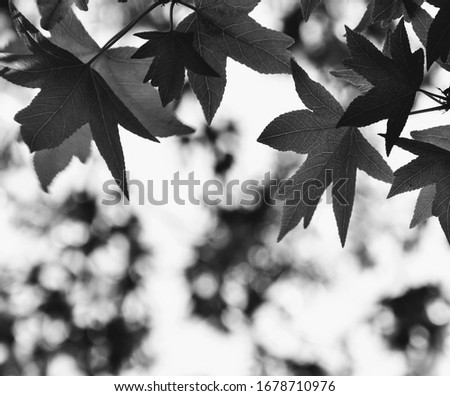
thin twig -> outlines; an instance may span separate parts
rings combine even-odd
[[[170,8],[170,31],[173,31],[174,27],[174,8],[176,4],[177,3],[173,0],[172,1]]]
[[[431,108],[414,111],[409,113],[409,115],[423,114],[424,113],[441,110],[448,110],[448,105],[440,105],[442,106],[433,107]]]
[[[419,93],[420,92],[426,95],[431,99],[438,103],[442,104],[442,101],[447,101],[447,98],[441,95],[436,94],[422,89],[419,89]]]
[[[142,19],[156,8],[163,4],[163,0],[160,0],[149,7],[143,12],[137,16],[132,20],[120,31],[107,42],[94,57],[87,62],[87,65],[91,65],[102,55],[118,41],[124,36]]]
[[[192,10],[197,12],[198,11],[197,7],[194,6],[181,0],[179,0],[178,3],[179,4],[180,4],[186,7],[191,9]]]

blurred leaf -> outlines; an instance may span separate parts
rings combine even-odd
[[[395,319],[395,324],[390,332],[385,335],[392,349],[410,353],[415,349],[419,349],[422,354],[424,345],[430,351],[438,351],[442,348],[448,323],[437,324],[430,320],[429,312],[429,308],[432,303],[436,301],[440,301],[446,305],[444,309],[448,309],[448,302],[443,301],[441,288],[436,285],[427,285],[419,287],[408,289],[403,295],[382,299],[381,304],[392,311]],[[417,335],[417,329],[422,330],[422,335],[423,343],[418,344],[413,342]]]
[[[322,0],[300,0],[300,5],[302,12],[303,18],[304,16],[305,21],[308,21],[311,15],[317,7],[321,4]]]
[[[401,9],[402,3],[403,5],[403,0],[374,0],[374,6],[372,14],[372,22],[374,23],[384,21],[390,21],[399,18],[402,14]]]
[[[79,9],[86,11],[88,10],[88,0],[37,0],[38,5],[40,8],[42,16],[41,23],[42,28],[49,30],[66,17],[73,3],[77,5]]]

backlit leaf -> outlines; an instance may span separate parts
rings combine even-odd
[[[405,139],[401,138],[397,143],[398,146],[416,155],[417,158],[394,172],[394,182],[388,197],[392,197],[402,193],[418,189],[422,189],[420,194],[411,226],[418,224],[422,221],[429,217],[429,207],[431,204],[431,214],[439,218],[442,228],[449,242],[450,240],[450,155],[448,140],[443,137],[444,132],[450,130],[450,126],[444,127],[432,128],[428,130],[414,132],[414,140]]]
[[[440,9],[434,20],[432,22],[428,32],[427,49],[427,68],[429,69],[434,62],[439,59],[446,64],[450,51],[450,2],[447,1]]]
[[[86,162],[90,154],[90,149],[92,138],[89,127],[86,123],[80,130],[76,132],[56,148],[37,151],[33,159],[33,163],[41,185],[44,191],[48,191],[50,185],[58,174],[67,167],[73,158],[77,157],[82,163]]]
[[[101,154],[105,160],[113,176],[126,196],[129,196],[125,176],[125,164],[118,129],[118,124],[138,135],[149,140],[156,140],[136,118],[115,94],[100,74],[89,65],[82,62],[70,52],[55,45],[41,35],[27,19],[15,9],[11,2],[12,16],[16,29],[33,55],[17,55],[3,54],[0,58],[0,64],[10,70],[2,77],[21,85],[38,87],[42,89],[29,106],[18,113],[15,118],[20,125],[22,138],[32,151],[56,148],[83,126],[89,124],[93,138]]]
[[[184,33],[173,31],[168,32],[148,32],[135,34],[139,37],[147,40],[147,43],[134,53],[132,58],[137,59],[154,58],[149,70],[144,78],[144,82],[152,81],[153,86],[158,87],[163,106],[174,100],[180,99],[185,79],[185,69],[204,76],[215,77],[220,78],[220,76],[201,56],[193,47],[193,41],[194,35],[192,32]]]
[[[363,36],[347,28],[347,43],[352,57],[343,62],[345,66],[349,67],[362,76],[374,86],[369,92],[356,98],[350,105],[339,122],[337,126],[366,126],[384,119],[388,119],[387,129],[386,148],[388,155],[403,130],[415,101],[416,94],[422,83],[424,56],[421,49],[412,54],[404,24],[402,20],[392,35],[389,43],[392,57],[388,57],[379,50]]]
[[[42,28],[49,30],[65,18],[69,11],[71,7],[74,2],[81,10],[88,11],[88,4],[89,0],[37,0],[38,5],[40,8],[42,16],[41,23]]]
[[[196,12],[186,17],[177,27],[177,31],[194,33],[194,46],[200,55],[221,77],[214,77],[206,76],[190,71],[188,75],[190,84],[202,106],[207,122],[210,123],[220,105],[226,86],[226,62],[227,56],[261,73],[290,73],[290,54],[287,49],[293,44],[293,40],[284,34],[263,27],[248,15],[260,1],[258,0],[249,1],[239,0],[194,0]]]
[[[334,212],[342,245],[345,243],[354,201],[357,168],[375,178],[387,182],[392,182],[392,171],[378,152],[371,146],[358,129],[352,127],[336,128],[336,124],[344,112],[339,103],[323,86],[311,80],[302,68],[292,61],[293,75],[298,95],[309,110],[300,110],[282,115],[269,124],[257,141],[281,151],[294,151],[301,154],[308,154],[306,161],[294,175],[280,187],[278,194],[285,202],[280,235],[280,240],[303,220],[305,228],[309,225],[319,202],[326,189],[331,185]]]

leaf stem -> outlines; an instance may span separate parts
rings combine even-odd
[[[431,99],[438,103],[442,104],[442,101],[447,101],[447,98],[441,95],[437,94],[421,89],[419,89],[419,91],[427,96]]]
[[[102,55],[118,41],[124,36],[142,19],[156,8],[165,3],[163,0],[159,0],[151,5],[144,11],[131,20],[126,26],[109,40],[100,50],[96,55],[87,62],[87,65],[91,65]]]
[[[180,4],[186,7],[191,9],[192,10],[197,12],[198,11],[197,7],[194,6],[181,0],[179,0],[178,3],[179,4]]]
[[[182,0],[178,0],[177,2],[182,5],[192,10],[197,13],[205,20],[214,25],[215,21],[210,17],[204,13],[198,8],[193,5],[189,4]]]
[[[448,110],[448,105],[440,105],[442,106],[433,107],[431,108],[414,111],[409,113],[409,115],[413,115],[425,113],[434,111],[443,110]]]
[[[176,1],[174,0],[172,0],[170,8],[170,31],[173,31],[174,29],[174,8],[176,4]]]
[[[195,12],[202,18],[206,21],[213,25],[217,24],[216,23],[213,19],[206,14],[200,9],[182,0],[178,0],[177,3],[182,5],[194,11]]]

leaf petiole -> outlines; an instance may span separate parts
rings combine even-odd
[[[210,18],[210,17],[203,13],[200,9],[195,6],[185,2],[186,1],[181,0],[178,0],[177,3],[186,7],[192,10],[197,13],[204,19],[209,22],[213,24],[216,22]]]
[[[87,63],[87,65],[91,65],[118,41],[124,36],[142,19],[148,14],[152,12],[153,10],[161,5],[167,3],[163,0],[160,0],[150,6],[140,14],[134,18],[120,31],[109,40],[94,57],[90,59]]]
[[[192,10],[197,12],[198,10],[196,6],[195,8],[195,6],[185,2],[181,0],[179,0],[178,3],[179,4],[180,4],[186,7],[191,9]]]
[[[423,89],[419,89],[419,92],[421,92],[431,97],[431,96],[439,99],[446,100],[446,97],[442,95],[437,94],[427,91]]]
[[[174,8],[176,4],[176,1],[174,0],[172,0],[170,8],[170,31],[173,31],[174,29]]]
[[[177,0],[177,3],[186,7],[194,11],[195,12],[202,18],[213,25],[217,24],[216,23],[214,20],[204,13],[198,8],[195,6],[185,2],[186,1],[181,0]]]
[[[440,105],[442,106],[438,106],[426,109],[419,110],[410,112],[409,116],[410,115],[422,114],[425,113],[435,111],[443,110],[447,111],[449,110],[449,106],[447,105]]]

